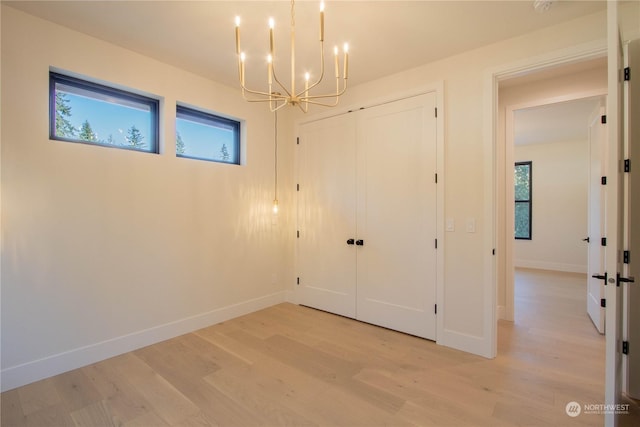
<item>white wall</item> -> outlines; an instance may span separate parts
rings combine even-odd
[[[484,282],[491,275],[485,262],[493,244],[494,237],[486,233],[488,223],[493,219],[485,217],[485,177],[492,175],[484,163],[483,117],[485,102],[484,82],[489,71],[505,64],[527,61],[569,48],[596,43],[604,44],[606,37],[606,14],[602,12],[491,45],[351,88],[340,103],[346,108],[366,105],[371,99],[409,92],[413,89],[439,81],[444,81],[445,159],[444,179],[441,183],[445,190],[445,218],[454,218],[456,225],[455,231],[446,233],[443,248],[445,261],[443,307],[439,312],[438,322],[443,322],[444,336],[438,336],[439,343],[489,356],[494,352],[490,337],[495,324],[494,316],[485,309],[495,290],[493,283]],[[476,219],[476,232],[466,233],[464,225],[468,219]]]
[[[238,91],[115,46],[2,6],[2,284],[1,317],[2,385],[5,389],[282,301],[287,273],[287,211],[275,226],[270,213],[273,196],[273,115],[263,108],[245,103]],[[161,151],[160,155],[48,140],[48,75],[51,66],[161,97]],[[175,158],[175,102],[179,101],[238,118],[246,122],[246,165],[239,166]],[[283,149],[281,187],[288,187],[290,162]],[[289,192],[281,191],[281,205],[290,205]]]
[[[544,269],[587,273],[587,245],[581,240],[588,235],[587,224],[588,166],[588,140],[559,141],[540,144],[518,145],[514,151],[514,162],[532,161],[532,240],[514,240],[514,264],[518,267],[540,268]]]
[[[294,287],[293,241],[289,232],[286,189],[281,197],[284,214],[275,230],[268,216],[272,184],[271,115],[242,101],[236,91],[153,60],[23,14],[2,5],[2,197],[2,382],[37,371],[43,375],[131,347],[213,319],[215,311],[258,299],[258,305],[280,300],[284,282]],[[438,314],[446,335],[438,340],[456,348],[491,355],[486,338],[495,325],[484,310],[491,298],[487,285],[486,254],[493,236],[486,234],[485,176],[483,129],[484,83],[488,69],[606,38],[605,13],[599,13],[416,68],[350,89],[340,105],[355,105],[444,80],[445,154],[445,216],[456,220],[456,231],[447,234],[442,248],[445,260],[444,305]],[[47,140],[47,73],[50,65],[164,96],[164,154],[159,156]],[[247,165],[240,168],[174,158],[172,106],[178,100],[248,120]],[[282,151],[283,189],[291,175],[291,146]],[[467,233],[462,226],[469,217],[477,221],[476,233]],[[294,117],[290,117],[287,131],[290,138]]]

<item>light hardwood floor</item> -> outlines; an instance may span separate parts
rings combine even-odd
[[[584,275],[521,270],[517,272],[516,301],[516,323],[499,322],[499,357],[490,360],[439,346],[431,342],[293,304],[282,304],[1,394],[1,426],[219,426],[297,425],[366,426],[388,425],[487,426],[542,426],[603,425],[603,415],[585,413],[571,419],[564,411],[569,401],[599,404],[604,401],[604,338],[597,333],[585,313]],[[624,425],[640,425],[637,405],[632,404],[631,414],[621,418]]]

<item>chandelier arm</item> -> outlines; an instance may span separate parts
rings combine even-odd
[[[344,86],[342,90],[333,94],[328,94],[314,95],[302,98],[301,100],[305,102],[312,102],[312,100],[319,99],[338,97],[342,95],[346,92],[347,86],[347,81],[348,80],[344,79]]]
[[[243,97],[248,100],[245,95],[244,93],[245,91],[251,94],[267,97],[282,99],[286,99],[287,97],[283,95],[279,95],[260,91],[252,90],[248,88],[244,85],[241,82],[241,86],[243,93]],[[269,101],[269,99],[265,99],[264,101]]]
[[[320,84],[324,77],[325,72],[324,49],[324,42],[320,40],[320,58],[321,56],[320,63],[320,75],[318,79],[310,86],[296,95],[302,99],[306,99],[308,97],[302,95],[306,92],[310,91],[319,84]]]
[[[287,103],[286,101],[279,105],[277,105],[277,101],[276,103],[275,101],[276,107],[272,107],[270,104],[270,112],[274,113],[281,109],[287,105],[288,105],[288,101]]]
[[[275,64],[275,60],[272,66],[272,73],[273,77],[276,82],[280,87],[287,95],[286,97],[292,97],[292,93],[284,86],[278,78],[276,73]]]

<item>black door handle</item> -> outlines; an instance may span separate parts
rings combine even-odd
[[[620,286],[620,283],[635,283],[635,281],[634,277],[629,277],[627,278],[621,277],[619,273],[617,275],[617,286]]]
[[[349,239],[345,242],[349,245],[353,245],[355,242],[355,240],[351,238],[352,239]]]
[[[589,241],[590,243],[590,238],[588,237],[585,238],[581,240],[584,241],[588,243]]]
[[[362,246],[364,245],[364,241],[361,239],[357,240],[355,243],[357,244],[355,245]]]
[[[606,285],[607,278],[607,274],[606,271],[604,275],[595,274],[591,276],[597,279],[604,280]]]

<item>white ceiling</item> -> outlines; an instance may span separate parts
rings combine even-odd
[[[234,36],[234,16],[242,16],[242,45],[248,56],[247,79],[249,84],[257,84],[266,80],[266,55],[268,48],[268,18],[272,16],[276,22],[276,49],[283,62],[275,62],[282,80],[288,81],[290,1],[3,1],[5,4],[43,18],[231,86],[236,85],[237,73]],[[333,45],[348,42],[350,46],[350,85],[362,83],[501,40],[602,10],[607,4],[603,1],[555,1],[548,13],[537,13],[533,8],[533,1],[357,1],[327,0],[325,15],[326,52],[330,59]],[[296,54],[298,66],[296,74],[301,79],[305,71],[318,74],[318,1],[298,1],[296,5]]]
[[[575,141],[581,140],[588,141],[588,131],[589,119],[601,102],[602,97],[591,97],[575,100],[533,107],[514,111],[514,144],[519,145],[541,143]]]

